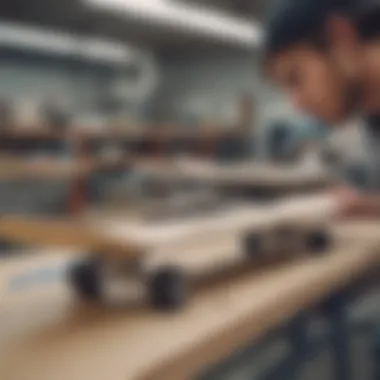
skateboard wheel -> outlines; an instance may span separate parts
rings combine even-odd
[[[101,287],[99,275],[99,264],[95,261],[85,261],[80,263],[75,264],[71,269],[69,274],[70,278],[70,282],[77,294],[85,299],[94,300],[98,300],[100,297]]]
[[[149,285],[149,293],[153,306],[159,309],[177,309],[184,305],[187,299],[189,290],[189,285],[186,276],[179,270],[175,268],[168,268],[157,271],[153,275]]]
[[[328,231],[321,229],[323,230],[318,230],[310,232],[307,236],[306,239],[306,249],[314,253],[318,253],[326,251],[331,245],[332,244],[331,237],[330,233]]]
[[[261,235],[257,233],[250,233],[245,236],[243,246],[244,253],[247,257],[251,259],[255,259],[260,258],[260,257],[263,253],[264,249],[264,244],[263,239]]]

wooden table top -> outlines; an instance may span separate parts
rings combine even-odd
[[[3,304],[0,310],[0,378],[6,380],[102,380],[106,378],[112,380],[187,380],[204,368],[225,359],[229,354],[284,322],[300,311],[318,302],[331,293],[349,284],[380,262],[380,226],[374,222],[351,222],[336,226],[337,242],[329,255],[317,258],[304,258],[294,262],[229,279],[223,283],[198,292],[183,311],[172,314],[162,314],[154,312],[143,305],[131,305],[124,310],[107,310],[83,305],[73,299],[65,284],[60,281],[13,294],[7,285],[15,275],[19,266],[36,268],[68,260],[67,254],[59,253],[53,255],[48,253],[4,260],[0,268]]]

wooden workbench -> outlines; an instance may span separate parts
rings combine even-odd
[[[234,351],[269,331],[304,309],[315,304],[331,293],[353,282],[380,262],[380,227],[376,222],[341,224],[336,227],[337,243],[329,255],[319,258],[307,258],[291,263],[228,279],[224,283],[199,292],[184,310],[175,314],[158,314],[141,305],[131,305],[125,310],[108,311],[78,304],[62,282],[16,294],[2,294],[3,303],[0,309],[0,379],[5,380],[132,380],[136,379],[155,380],[185,380],[191,378],[203,369],[224,359]],[[27,260],[31,266],[38,267],[50,260],[49,265],[53,265],[52,260],[62,261],[68,255],[58,254],[53,256],[46,253],[39,258],[32,256],[27,259],[8,259],[0,268],[3,289],[17,272],[18,261],[25,267]]]

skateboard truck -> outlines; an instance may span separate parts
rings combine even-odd
[[[153,306],[159,309],[176,309],[182,307],[186,302],[188,298],[190,288],[188,279],[185,273],[179,269],[174,267],[168,267],[157,270],[148,281],[149,286],[148,287],[150,301]]]
[[[143,285],[150,304],[157,309],[164,310],[178,309],[184,305],[188,299],[190,287],[188,278],[184,272],[179,268],[175,267],[163,266],[148,272],[144,272],[142,264],[139,260],[135,260],[128,262],[111,262],[95,258],[90,258],[72,266],[69,272],[69,281],[74,291],[83,299],[96,302],[102,300],[104,296],[104,289],[107,281],[114,277],[121,277],[125,280],[131,278],[136,280],[136,284]],[[126,294],[128,289],[124,288]]]
[[[144,247],[136,242],[121,240],[103,234],[95,228],[91,228],[86,225],[54,220],[10,217],[4,218],[0,224],[0,236],[20,243],[72,247],[91,254],[87,259],[73,265],[69,272],[69,282],[79,296],[90,301],[114,301],[114,294],[123,299],[135,290],[143,292],[155,308],[165,310],[179,308],[185,304],[190,294],[190,277],[194,268],[189,270],[180,262],[176,265],[177,252],[176,243],[183,244],[182,237],[170,243],[170,250],[176,254],[175,258],[164,263],[146,260],[147,253],[153,258],[155,254],[148,245]],[[332,240],[328,226],[316,219],[299,221],[293,217],[279,222],[256,224],[256,229],[250,220],[244,221],[246,230],[242,237],[242,250],[241,255],[253,262],[274,261],[305,250],[312,254],[321,254],[330,247]],[[187,240],[196,239],[196,234],[190,230]],[[223,221],[222,228],[230,228],[229,220]],[[167,246],[161,246],[158,252],[166,254]],[[214,229],[220,236],[219,227]],[[210,260],[206,261],[206,265],[210,265]],[[203,228],[202,234],[206,234]]]
[[[94,259],[87,260],[77,263],[72,266],[69,272],[69,281],[71,285],[80,297],[89,300],[96,301],[101,298],[101,291],[100,268],[100,264],[98,260]]]
[[[281,225],[276,228],[272,228],[268,230],[258,231],[250,231],[243,236],[243,251],[248,259],[255,260],[262,260],[274,256],[289,255],[294,251],[300,251],[305,249],[308,252],[313,254],[326,252],[332,244],[332,237],[327,227],[323,226],[311,226],[294,227],[290,225]]]
[[[306,240],[306,247],[310,252],[315,253],[322,253],[326,251],[332,244],[332,237],[330,233],[327,229],[317,229],[312,231],[307,235]]]

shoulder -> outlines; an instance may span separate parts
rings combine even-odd
[[[369,187],[370,177],[370,167],[372,158],[368,148],[368,138],[365,124],[359,120],[351,122],[332,132],[324,141],[322,145],[322,161],[329,171],[349,185],[361,189]]]
[[[337,158],[342,162],[356,162],[365,160],[367,155],[366,138],[365,139],[366,131],[365,124],[360,120],[354,120],[331,132],[325,139],[323,143],[323,150],[327,156],[332,155]]]

